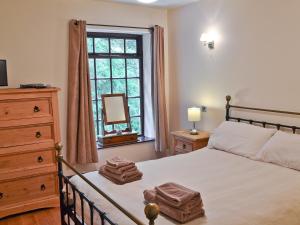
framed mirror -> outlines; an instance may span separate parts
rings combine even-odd
[[[107,95],[102,95],[103,116],[103,122],[104,120],[105,125],[110,125],[124,123],[129,123],[129,113],[127,101],[125,95],[126,94],[105,94]]]

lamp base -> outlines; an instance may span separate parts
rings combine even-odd
[[[192,129],[190,132],[191,135],[198,135],[198,131],[196,129]]]

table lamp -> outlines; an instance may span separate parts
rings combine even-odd
[[[201,120],[201,109],[197,107],[190,107],[192,108],[188,108],[188,121],[193,122],[193,128],[191,130],[190,134],[195,135],[199,134],[198,133],[196,128],[195,123]]]

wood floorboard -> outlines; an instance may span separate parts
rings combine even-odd
[[[4,219],[0,220],[0,225],[61,225],[60,218],[60,212],[59,208],[53,208],[49,209],[43,209],[30,212],[13,216],[8,217]]]

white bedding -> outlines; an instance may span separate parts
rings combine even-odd
[[[206,217],[187,223],[189,225],[300,225],[300,172],[268,163],[256,161],[247,158],[216,150],[204,148],[203,150],[181,155],[150,161],[139,163],[137,165],[144,175],[142,180],[132,183],[120,186],[114,184],[99,175],[97,171],[85,174],[87,178],[104,191],[112,198],[147,225],[147,220],[144,215],[143,190],[153,188],[153,187],[170,181],[175,182],[200,192],[204,203],[204,207],[206,211]],[[134,224],[115,208],[105,201],[77,176],[74,176],[71,180],[87,197],[96,203],[102,210],[106,211],[110,218],[115,222],[121,225]],[[156,221],[156,225],[170,225],[176,223],[160,215]]]

